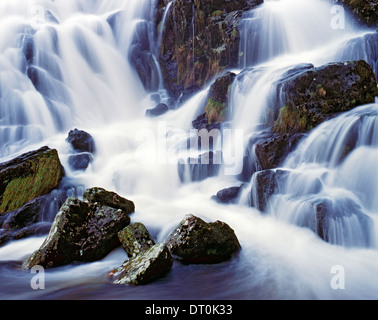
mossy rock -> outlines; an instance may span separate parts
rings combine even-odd
[[[167,248],[164,244],[156,244],[146,251],[145,251],[131,259],[125,261],[121,266],[109,274],[113,284],[126,285],[144,285],[163,277],[171,270],[173,264],[173,260]]]
[[[118,233],[118,237],[129,257],[135,257],[141,253],[149,250],[155,243],[146,227],[141,223],[135,223],[128,226],[122,230]]]
[[[310,68],[306,67],[303,72],[299,67],[294,72],[289,71],[278,84],[277,91],[280,95],[280,99],[285,101],[285,105],[279,110],[277,119],[273,125],[273,131],[276,133],[304,133],[314,128],[321,123],[334,117],[341,113],[365,104],[374,103],[375,98],[378,94],[377,84],[375,75],[371,67],[363,60],[357,61],[348,61],[328,64],[317,68]]]
[[[56,216],[52,225],[48,236],[40,248],[31,255],[25,262],[23,266],[26,268],[30,268],[36,265],[40,265],[46,268],[52,268],[66,265],[78,262],[94,262],[102,259],[113,250],[121,245],[118,238],[118,232],[130,224],[129,212],[98,202],[90,202],[71,197],[67,199]],[[94,194],[89,191],[88,194]],[[117,194],[113,195],[117,198]]]
[[[181,261],[186,264],[210,264],[223,262],[228,260],[238,252],[241,248],[240,244],[233,230],[226,223],[219,221],[208,223],[201,219],[193,215],[187,215],[175,230],[169,237],[166,242],[167,246],[173,257]]]
[[[34,199],[47,194],[59,187],[61,181],[64,175],[64,170],[59,158],[57,150],[46,147],[41,148],[41,149],[24,154],[8,162],[0,164],[0,214],[2,214],[19,209],[28,202]]]

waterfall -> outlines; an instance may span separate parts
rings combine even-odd
[[[240,63],[229,95],[230,121],[222,125],[222,143],[201,150],[198,145],[198,135],[191,122],[203,113],[211,83],[180,106],[155,119],[145,117],[146,110],[170,99],[165,90],[157,57],[166,22],[172,12],[173,1],[167,2],[158,32],[154,31],[153,16],[157,1],[153,0],[2,0],[0,4],[0,161],[44,145],[57,149],[68,179],[83,189],[96,186],[111,190],[133,201],[137,206],[131,220],[144,223],[158,242],[163,242],[186,214],[191,213],[210,221],[223,220],[234,229],[243,249],[237,259],[218,266],[184,266],[177,264],[170,276],[150,286],[118,288],[106,285],[106,274],[127,258],[122,250],[116,250],[103,260],[89,264],[69,266],[48,272],[45,292],[28,291],[29,278],[13,267],[14,261],[21,261],[41,245],[45,237],[31,237],[0,247],[0,298],[44,298],[173,299],[354,299],[375,299],[378,292],[377,263],[378,201],[376,197],[378,174],[376,167],[378,140],[378,104],[363,106],[322,124],[307,135],[279,169],[270,170],[278,184],[266,206],[265,214],[249,206],[250,193],[260,169],[254,154],[255,142],[268,131],[275,111],[283,105],[279,84],[285,77],[310,67],[347,59],[364,59],[377,71],[376,32],[355,25],[354,18],[345,13],[345,29],[332,28],[334,3],[326,0],[266,0],[264,4],[244,14],[240,29]],[[75,127],[86,131],[95,139],[96,151],[93,161],[85,171],[71,171],[68,162],[70,148],[65,139],[69,130]],[[188,159],[214,159],[214,150],[222,151],[219,170],[210,174],[195,167],[179,167]],[[239,203],[227,205],[218,204],[211,197],[223,188],[243,185]],[[347,273],[347,290],[333,290],[330,284],[332,267],[342,265]],[[242,151],[247,150],[251,174],[241,181],[239,169],[247,159]],[[195,29],[193,24],[193,48],[195,43]],[[225,171],[232,164],[235,170]],[[73,190],[71,195],[81,196]]]

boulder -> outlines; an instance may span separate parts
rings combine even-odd
[[[56,216],[51,228],[48,236],[40,248],[31,255],[24,263],[24,268],[30,268],[36,265],[40,265],[46,268],[50,268],[62,266],[76,262],[92,262],[102,259],[114,249],[121,245],[118,238],[118,232],[130,224],[130,219],[129,215],[134,212],[134,206],[131,201],[122,198],[114,193],[96,188],[87,191],[83,201],[76,198],[71,197],[67,199]],[[111,194],[114,200],[108,199]],[[110,205],[114,203],[116,207]],[[104,198],[104,202],[100,201]]]
[[[242,187],[243,186],[233,186],[235,187],[226,188],[217,192],[217,194],[212,198],[215,200],[220,203],[229,204],[238,202],[237,201],[237,200],[239,197]]]
[[[171,269],[173,264],[173,260],[167,248],[164,244],[156,244],[146,251],[141,252],[140,254],[131,259],[125,261],[123,265],[109,274],[113,284],[128,285],[144,285],[165,276]]]
[[[77,152],[83,152],[94,153],[95,151],[95,145],[93,137],[88,133],[84,131],[76,129],[70,131],[67,138],[66,139],[67,142],[71,144],[72,148]]]
[[[211,223],[207,223],[201,219],[193,215],[187,215],[171,235],[166,239],[166,244],[173,257],[186,264],[209,264],[218,263],[229,260],[233,256],[238,253],[241,248],[240,244],[233,230],[226,223],[219,221]]]
[[[378,94],[377,84],[374,72],[370,66],[363,60],[357,61],[348,61],[336,63],[332,63],[316,68],[306,69],[303,71],[299,69],[294,72],[289,71],[277,85],[277,91],[280,101],[284,101],[283,105],[278,113],[278,117],[273,126],[273,131],[280,134],[287,133],[293,134],[307,132],[321,123],[355,107],[374,102],[375,98]]]
[[[143,252],[148,251],[151,247],[155,245],[155,243],[146,227],[141,223],[135,223],[128,226],[118,233],[118,237],[124,249],[127,253],[130,258],[134,258],[135,257]]]
[[[75,129],[70,131],[66,140],[72,147],[74,154],[69,156],[68,161],[69,166],[74,170],[81,171],[87,169],[89,165],[93,160],[93,155],[95,151],[95,143],[93,137],[88,133],[81,130]]]
[[[54,150],[47,147],[44,147],[38,150],[26,153],[10,161],[0,164],[0,215],[12,211],[19,209],[33,199],[40,197],[49,193],[54,189],[58,188],[64,175],[64,170],[59,158],[57,150]]]
[[[83,199],[92,204],[97,205],[103,205],[122,210],[123,211],[129,214],[135,212],[135,206],[133,202],[120,196],[116,192],[108,191],[102,188],[97,187],[93,187],[86,190],[83,195]]]

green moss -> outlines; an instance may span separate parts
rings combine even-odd
[[[221,10],[216,10],[214,11],[213,12],[211,16],[213,17],[213,18],[221,16],[223,13],[223,11]]]
[[[62,169],[56,150],[49,151],[51,152],[40,154],[36,160],[30,160],[30,169],[27,175],[18,177],[9,181],[4,191],[0,208],[0,214],[18,209],[33,199],[46,194],[50,192],[57,187],[63,175]]]
[[[273,130],[277,133],[300,132],[305,132],[309,130],[309,125],[306,116],[301,114],[298,110],[295,110],[291,105],[286,105],[280,109],[279,115],[277,120],[274,124]]]
[[[213,123],[220,122],[224,122],[226,119],[226,115],[227,111],[226,104],[215,101],[211,98],[209,98],[205,109],[206,114],[210,124]]]

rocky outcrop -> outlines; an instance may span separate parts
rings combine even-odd
[[[61,164],[57,150],[44,147],[38,150],[29,152],[5,163],[0,164],[0,216],[8,212],[16,210],[20,208],[33,199],[40,197],[49,193],[54,189],[58,188],[64,175],[64,170]]]
[[[83,200],[71,197],[65,202],[56,216],[51,228],[48,236],[40,248],[31,255],[24,264],[24,268],[30,268],[36,265],[40,265],[46,268],[58,267],[76,262],[90,262],[99,260],[103,258],[112,250],[119,246],[118,232],[130,224],[130,219],[129,215],[134,212],[135,208],[132,202],[119,196],[113,192],[110,192],[100,188],[93,188],[88,190],[84,193]]]
[[[378,93],[375,75],[370,66],[364,60],[359,61],[348,61],[340,63],[332,63],[316,68],[308,64],[296,66],[286,72],[278,82],[275,97],[266,112],[268,114],[266,123],[267,129],[259,134],[252,137],[246,148],[241,179],[247,182],[256,171],[272,169],[280,167],[290,152],[294,150],[303,137],[312,129],[324,122],[356,107],[373,102]]]
[[[236,76],[237,75],[231,72],[227,72],[226,74],[217,78],[211,87],[205,110],[206,117],[210,124],[216,123],[220,123],[224,122],[229,119],[229,100],[230,88]]]
[[[186,264],[207,264],[218,263],[229,260],[233,256],[238,253],[241,248],[240,244],[233,230],[226,223],[219,221],[211,223],[207,223],[201,219],[193,215],[187,215],[181,222],[174,232],[170,235],[166,242],[168,248],[173,257]]]
[[[378,4],[376,1],[366,0],[341,0],[341,3],[347,7],[357,18],[360,22],[366,25],[374,28],[378,28],[378,14],[377,16],[378,8]]]
[[[278,85],[277,89],[284,104],[279,111],[278,117],[273,127],[273,131],[277,133],[288,133],[293,134],[307,132],[321,123],[343,112],[348,111],[358,106],[374,102],[375,98],[378,94],[377,84],[374,73],[369,65],[364,60],[358,61],[349,61],[329,64],[316,68],[306,69],[284,77]]]
[[[164,25],[162,25],[162,18],[170,0],[158,0],[158,16],[156,22],[158,33],[162,33],[159,60],[165,85],[173,97],[177,98],[188,89],[193,88],[200,89],[212,79],[226,69],[237,67],[239,58],[239,48],[240,36],[238,28],[243,13],[261,4],[263,0],[239,0],[235,1],[221,0],[208,1],[202,0],[178,0],[174,1]]]

